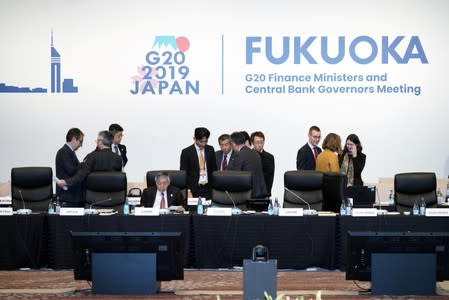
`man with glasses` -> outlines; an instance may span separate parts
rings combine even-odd
[[[79,128],[71,128],[66,135],[66,142],[57,152],[55,161],[56,169],[56,177],[62,181],[63,181],[62,186],[56,185],[56,194],[64,206],[73,207],[84,207],[83,198],[83,176],[74,176],[79,172],[82,167],[76,155],[75,151],[79,149],[83,144],[84,134]],[[67,188],[69,184],[71,188]]]
[[[149,207],[174,210],[178,212],[184,212],[184,205],[180,190],[176,187],[170,185],[170,178],[167,172],[159,172],[155,177],[156,186],[151,186],[143,190],[141,201],[141,205],[145,207]]]
[[[316,165],[316,161],[317,155],[321,153],[321,149],[318,145],[320,141],[321,135],[320,128],[316,126],[312,126],[309,130],[308,137],[308,142],[298,150],[297,155],[297,170],[315,170]]]

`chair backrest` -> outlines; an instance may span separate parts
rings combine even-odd
[[[226,206],[233,207],[232,199],[234,201],[236,206],[242,209],[246,208],[246,200],[251,199],[252,185],[252,176],[250,171],[214,171],[213,174],[212,197],[212,202],[217,206]],[[226,190],[229,194],[227,196]]]
[[[109,171],[107,172],[94,172],[89,174],[86,179],[86,190],[85,195],[86,207],[90,207],[91,205],[98,208],[113,208],[120,212],[123,210],[123,205],[126,201],[127,189],[127,180],[126,173],[113,171]]]
[[[292,171],[286,171],[284,174],[284,187],[291,191],[284,190],[284,200],[283,207],[302,207],[307,209],[309,206],[299,199],[297,198],[299,197],[309,203],[311,209],[322,210],[323,200],[323,194],[322,190],[323,182],[323,173],[318,172],[311,170],[296,170]],[[295,197],[295,195],[299,196]]]
[[[155,177],[158,173],[163,172],[168,174],[170,178],[170,185],[177,187],[181,192],[181,194],[186,201],[187,197],[187,178],[186,171],[184,170],[152,170],[147,172],[146,177],[147,187],[153,186],[157,185],[155,183]]]
[[[347,181],[347,176],[344,174],[328,172],[323,174],[323,210],[328,211],[339,212],[340,205],[345,198],[344,195],[345,190]]]
[[[399,212],[406,210],[411,210],[415,201],[424,198],[427,207],[436,207],[437,203],[436,194],[436,177],[435,173],[421,172],[416,172],[412,173],[404,173],[396,174],[394,178],[394,185],[396,208]]]
[[[20,168],[11,168],[11,192],[13,208],[14,210],[21,209],[25,204],[25,208],[31,209],[34,212],[42,212],[47,211],[49,203],[53,197],[53,181],[52,168],[48,167],[20,167]]]

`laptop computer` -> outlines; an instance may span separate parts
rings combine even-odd
[[[353,207],[358,208],[372,208],[375,202],[376,196],[376,187],[374,186],[351,186],[346,188],[345,193],[345,198],[353,198]]]

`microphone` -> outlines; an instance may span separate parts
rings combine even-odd
[[[19,192],[21,199],[23,207],[22,209],[18,209],[17,212],[17,214],[23,215],[27,215],[32,213],[32,210],[30,209],[26,209],[25,204],[25,202],[20,188],[19,191]]]
[[[289,192],[295,197],[305,203],[308,207],[308,209],[303,211],[303,214],[306,215],[317,215],[317,211],[313,209],[311,209],[310,204],[305,200],[301,197],[286,187],[284,187],[285,190]]]
[[[90,204],[89,209],[85,209],[85,214],[98,214],[98,210],[92,207],[95,205],[109,201],[113,200],[112,199],[110,196],[109,198],[100,200],[92,203]]]
[[[225,192],[228,197],[231,201],[234,207],[232,208],[231,213],[234,215],[238,215],[242,213],[241,209],[237,208],[235,202],[227,190],[225,190]]]

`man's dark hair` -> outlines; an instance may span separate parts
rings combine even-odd
[[[102,141],[104,145],[110,147],[112,143],[113,138],[113,134],[109,131],[105,130],[99,132],[98,137],[97,139]]]
[[[264,134],[260,131],[255,131],[257,132],[253,132],[251,135],[251,142],[254,143],[254,139],[255,137],[259,137],[263,139],[265,142],[265,138]]]
[[[311,126],[309,129],[309,133],[310,135],[312,131],[316,131],[320,132],[321,131],[319,127],[314,125],[315,126]]]
[[[232,143],[234,143],[236,145],[241,145],[245,143],[245,137],[242,132],[233,132],[230,137]]]
[[[221,141],[228,140],[230,139],[230,135],[228,134],[223,134],[219,136],[218,140],[219,144]]]
[[[248,141],[251,146],[252,144],[250,136],[247,131],[241,131],[242,135],[243,133],[244,138],[244,142]]]
[[[207,128],[203,127],[197,127],[199,128],[195,128],[194,136],[196,140],[200,140],[204,138],[207,138],[207,140],[210,136],[210,132]]]
[[[118,124],[114,123],[109,126],[109,131],[114,135],[118,132],[123,132],[123,128]]]
[[[71,128],[67,133],[66,138],[66,142],[70,142],[74,137],[76,140],[80,140],[82,135],[83,137],[84,135],[80,129],[76,128]]]

